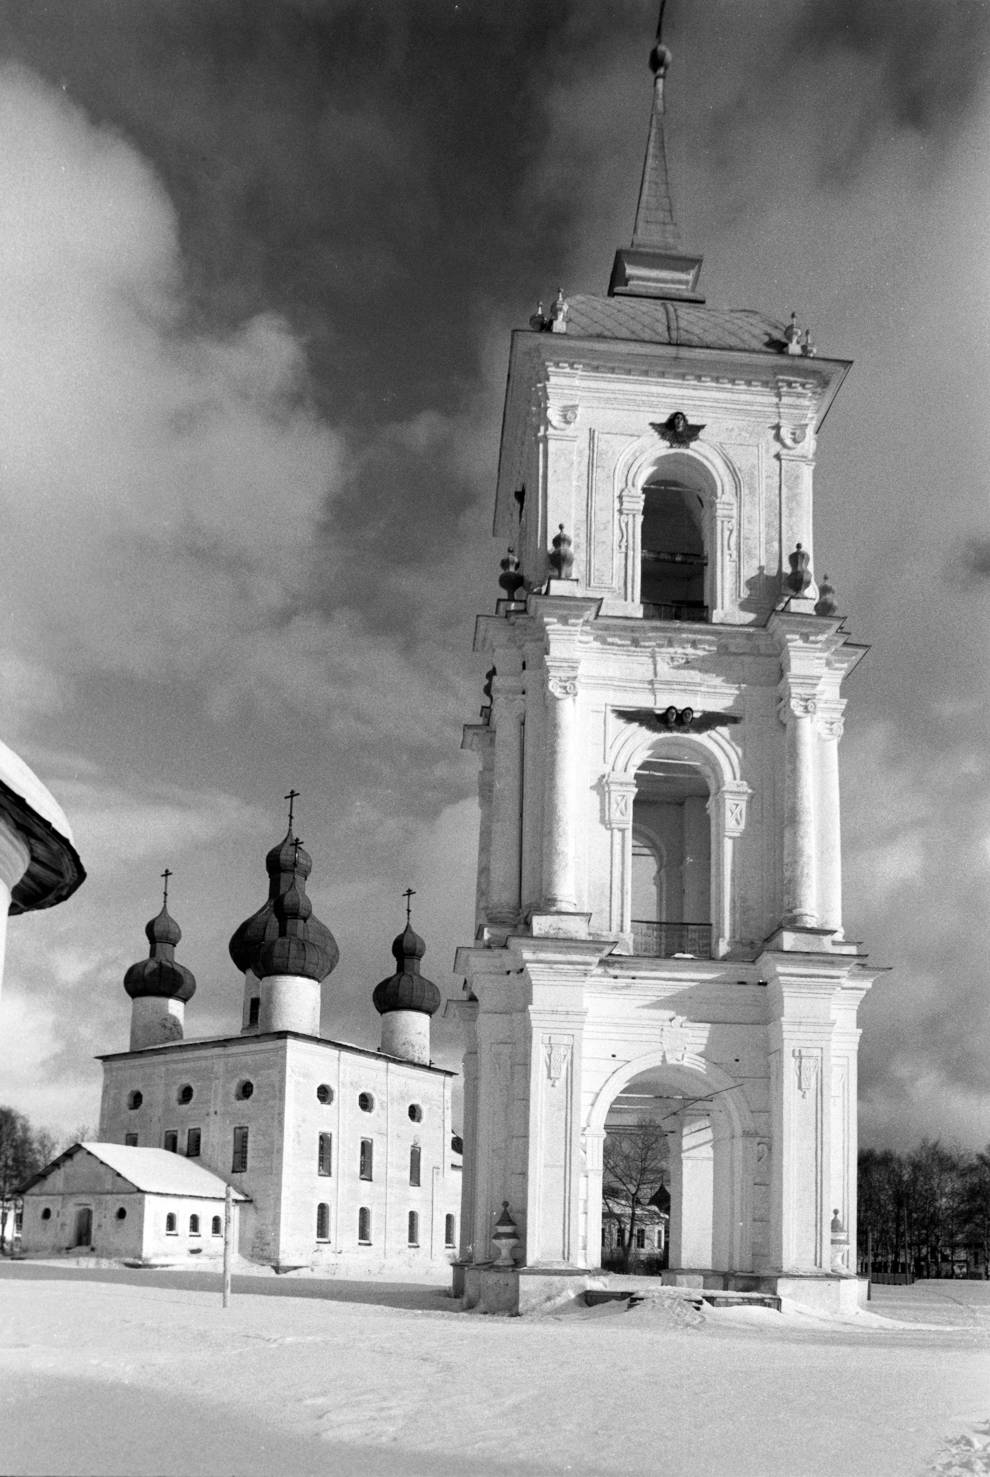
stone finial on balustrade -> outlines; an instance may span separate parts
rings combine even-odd
[[[571,579],[574,561],[571,538],[564,532],[564,523],[558,525],[559,530],[552,540],[552,548],[548,556],[553,578],[560,579]]]
[[[834,617],[838,608],[834,596],[834,590],[829,581],[829,577],[826,572],[819,587],[819,598],[815,605],[815,613],[820,616],[827,617]]]
[[[788,556],[791,571],[785,576],[785,583],[792,596],[803,597],[813,581],[809,567],[810,557],[799,541],[794,551]]]
[[[520,569],[520,562],[511,545],[500,562],[501,573],[497,582],[508,600],[514,601],[520,588],[525,584],[525,579]]]

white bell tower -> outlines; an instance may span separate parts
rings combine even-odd
[[[469,1306],[521,1311],[589,1276],[600,1265],[603,1146],[608,1128],[646,1116],[663,1125],[670,1151],[671,1235],[669,1282],[774,1291],[800,1302],[837,1307],[854,1302],[857,1008],[872,978],[842,931],[838,759],[844,704],[840,685],[865,650],[849,640],[826,581],[815,584],[812,506],[817,433],[850,365],[816,353],[808,332],[755,312],[707,307],[696,290],[702,259],[681,249],[666,182],[663,87],[671,55],[657,40],[648,146],[632,244],[617,253],[608,296],[563,296],[512,337],[494,528],[508,545],[495,614],[478,618],[475,648],[485,656],[490,700],[464,740],[479,755],[482,816],[475,943],[457,952],[465,983],[465,1162],[462,1242],[454,1285]],[[497,1265],[492,1233],[506,1201],[519,1240],[513,1266]]]

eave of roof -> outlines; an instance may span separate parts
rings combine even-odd
[[[104,1062],[132,1058],[136,1060],[154,1056],[185,1051],[253,1045],[260,1042],[273,1042],[295,1040],[388,1062],[417,1070],[453,1077],[457,1075],[455,1071],[430,1064],[418,1063],[374,1049],[294,1031],[279,1031],[267,1033],[246,1033],[206,1038],[186,1039],[143,1048],[139,1050],[100,1054],[94,1059]]]

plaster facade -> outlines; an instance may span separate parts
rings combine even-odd
[[[446,1277],[460,1213],[460,1156],[452,1155],[451,1072],[321,1038],[276,1032],[199,1041],[188,1040],[105,1057],[99,1138],[110,1142],[174,1148],[229,1181],[250,1198],[240,1215],[238,1250],[246,1258],[282,1267],[311,1267],[328,1275]]]

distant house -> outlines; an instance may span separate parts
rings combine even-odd
[[[25,1254],[43,1255],[78,1250],[112,1258],[148,1261],[183,1261],[191,1254],[217,1259],[222,1257],[226,1184],[218,1175],[185,1158],[164,1149],[131,1147],[113,1143],[87,1142],[74,1144],[20,1188],[23,1198],[22,1249]],[[249,1198],[236,1188],[233,1193],[235,1208]]]

